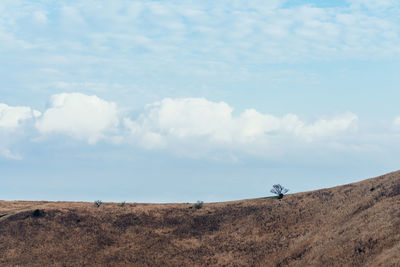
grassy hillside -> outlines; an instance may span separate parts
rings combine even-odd
[[[14,202],[0,201],[0,266],[199,266],[203,265],[236,266],[345,266],[353,265],[376,266],[399,266],[400,260],[400,172],[394,172],[383,176],[339,187],[289,195],[280,200],[273,198],[263,198],[221,203],[208,203],[197,209],[191,204],[167,204],[105,203],[96,208],[93,203],[49,202]]]

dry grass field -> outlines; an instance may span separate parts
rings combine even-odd
[[[203,266],[207,265],[218,266],[400,266],[400,171],[356,183],[333,188],[287,195],[282,199],[264,198],[218,203],[205,203],[199,210],[192,204],[174,204],[104,203],[97,208],[92,203],[76,202],[36,202],[18,201],[14,202],[0,201],[0,266]]]

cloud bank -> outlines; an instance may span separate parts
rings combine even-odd
[[[227,103],[211,101],[204,98],[166,98],[147,105],[139,112],[135,112],[135,116],[129,115],[129,111],[138,107],[119,107],[116,103],[105,100],[97,96],[78,93],[62,93],[51,96],[48,107],[42,112],[27,106],[10,106],[0,102],[0,157],[11,159],[21,159],[20,155],[13,150],[14,146],[24,142],[62,142],[67,139],[96,146],[99,142],[119,146],[127,146],[133,149],[158,150],[186,157],[201,157],[210,158],[233,157],[249,155],[264,157],[316,149],[344,149],[358,151],[373,148],[374,150],[388,146],[388,139],[397,140],[400,129],[400,116],[396,117],[384,128],[379,132],[374,129],[359,128],[362,122],[354,113],[346,112],[328,117],[319,118],[311,121],[295,114],[288,114],[281,116],[263,113],[251,108],[241,111],[237,111]]]
[[[195,154],[206,146],[241,151],[256,151],[267,150],[277,138],[299,142],[309,143],[323,139],[328,140],[354,128],[358,118],[355,114],[347,113],[332,118],[318,120],[313,123],[307,123],[303,121],[296,115],[290,114],[280,117],[261,113],[253,109],[248,109],[237,115],[233,115],[234,109],[226,103],[209,101],[203,98],[184,98],[174,99],[169,98],[146,106],[145,111],[135,120],[125,117],[124,124],[130,131],[130,138],[146,148],[169,148],[173,150],[174,146],[182,149],[186,146],[187,154],[191,153]]]
[[[3,135],[15,129],[27,132],[35,132],[41,142],[46,142],[47,138],[55,136],[57,141],[66,138],[70,138],[93,145],[102,140],[106,142],[112,142],[116,140],[121,143],[152,150],[160,149],[186,156],[209,156],[217,151],[231,153],[235,152],[257,154],[266,154],[276,150],[278,146],[282,146],[279,150],[285,150],[291,144],[311,144],[317,142],[338,142],[347,133],[355,131],[357,126],[358,117],[350,112],[331,117],[308,122],[301,119],[298,115],[288,114],[281,117],[262,113],[254,109],[247,109],[239,113],[235,112],[233,107],[224,102],[215,102],[202,98],[166,98],[162,100],[145,106],[144,110],[135,117],[127,116],[114,102],[109,102],[94,95],[87,95],[79,93],[62,93],[53,95],[50,100],[48,108],[41,113],[28,107],[11,107],[5,104],[0,104],[0,130]],[[2,156],[11,155],[8,145],[2,144]],[[31,122],[24,125],[25,121]]]

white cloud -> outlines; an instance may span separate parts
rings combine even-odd
[[[125,119],[123,124],[130,130],[130,139],[148,149],[165,148],[185,153],[189,152],[195,154],[199,151],[208,153],[209,151],[221,149],[230,150],[248,151],[255,150],[268,152],[269,148],[277,142],[282,143],[282,140],[291,140],[291,142],[309,143],[321,140],[327,141],[334,140],[342,133],[350,130],[354,127],[358,117],[350,113],[343,114],[329,119],[322,119],[310,124],[300,120],[298,116],[291,114],[279,117],[268,114],[263,114],[253,109],[249,109],[236,116],[233,115],[233,108],[223,102],[212,102],[202,98],[184,98],[174,99],[168,98],[145,107],[145,112],[138,116],[137,120]],[[288,147],[282,147],[283,151]]]
[[[21,156],[11,151],[11,147],[23,137],[26,133],[27,123],[30,121],[35,119],[40,116],[40,112],[29,107],[21,106],[10,106],[6,104],[0,103],[0,157],[4,157],[8,159],[18,160],[22,158]]]
[[[350,112],[330,118],[320,119],[310,123],[306,122],[293,113],[280,117],[259,112],[254,109],[247,109],[238,114],[234,114],[234,108],[224,102],[215,102],[202,98],[167,98],[146,106],[144,111],[135,118],[123,117],[123,127],[118,127],[121,115],[115,103],[108,102],[94,95],[90,96],[79,93],[64,93],[51,96],[50,106],[43,114],[28,107],[11,107],[5,104],[0,104],[0,154],[4,157],[12,159],[20,159],[18,155],[12,152],[10,148],[15,141],[11,141],[14,131],[18,129],[32,133],[31,123],[24,127],[24,121],[35,120],[34,126],[41,136],[59,134],[86,141],[90,144],[94,144],[101,139],[106,139],[114,143],[132,143],[147,149],[164,149],[170,152],[193,157],[213,157],[217,153],[230,156],[234,153],[267,154],[280,153],[289,149],[295,144],[302,146],[312,146],[314,142],[327,144],[334,142],[340,143],[342,137],[356,128],[358,117]],[[400,117],[393,122],[400,127]],[[19,137],[28,135],[23,134]]]
[[[98,140],[105,139],[115,144],[130,144],[152,150],[161,150],[187,157],[200,157],[226,159],[249,155],[272,157],[277,157],[294,153],[301,154],[306,150],[334,150],[355,151],[360,148],[369,149],[373,143],[375,148],[385,144],[377,140],[386,134],[385,140],[395,137],[396,133],[387,131],[382,135],[367,129],[358,130],[358,117],[351,113],[340,114],[336,116],[309,121],[305,120],[294,114],[279,116],[263,113],[253,109],[247,109],[241,112],[234,112],[234,108],[224,102],[215,102],[202,98],[169,98],[147,105],[137,117],[124,117],[114,102],[109,102],[94,95],[90,96],[79,93],[63,93],[51,96],[50,105],[43,114],[29,107],[14,107],[0,103],[0,156],[10,159],[22,159],[14,145],[23,141],[35,140],[38,134],[43,137],[50,135],[62,135],[85,141],[94,145]],[[400,115],[391,122],[395,129],[400,129]],[[123,123],[120,127],[119,121],[123,118]]]
[[[189,98],[173,99],[167,98],[159,102],[147,106],[148,114],[141,117],[142,123],[146,123],[146,127],[155,127],[159,132],[183,138],[193,136],[200,136],[207,135],[216,140],[225,140],[230,138],[225,135],[227,134],[225,129],[229,128],[232,119],[231,114],[233,110],[230,106],[223,102],[211,102],[203,98]]]
[[[105,101],[96,96],[90,96],[79,93],[64,93],[53,95],[50,102],[51,107],[45,111],[42,117],[36,122],[36,127],[41,134],[64,134],[80,140],[87,140],[90,144],[94,144],[100,139],[105,138],[106,134],[116,129],[119,123],[117,107],[115,103]]]
[[[5,105],[7,104],[0,103],[0,132],[2,130],[1,129],[6,130],[12,130],[17,128],[20,127],[24,120],[25,121],[40,116],[41,113],[39,111],[31,109],[30,107],[18,106],[14,106],[16,107]]]
[[[302,125],[294,130],[295,134],[304,138],[309,141],[311,141],[316,138],[325,137],[331,137],[336,135],[344,131],[350,130],[356,126],[355,123],[358,119],[357,115],[350,113],[346,113],[339,116],[334,117],[330,119],[321,119],[310,125]]]

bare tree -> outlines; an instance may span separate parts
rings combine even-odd
[[[273,187],[270,192],[276,195],[278,199],[282,199],[284,195],[285,194],[290,190],[285,188],[279,184],[275,184],[274,186],[273,184]]]

